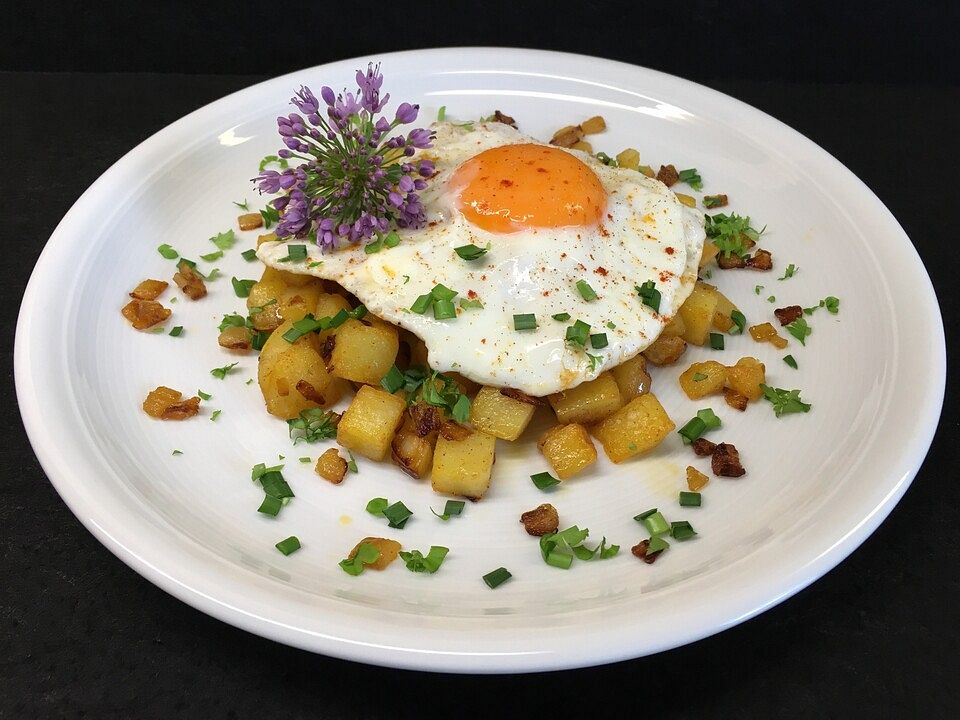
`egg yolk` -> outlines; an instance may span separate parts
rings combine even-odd
[[[459,209],[468,221],[480,228],[495,233],[511,233],[527,228],[548,228],[597,225],[606,205],[606,193],[598,177],[589,166],[572,154],[558,148],[534,144],[513,144],[494,148],[481,152],[460,165],[451,179],[451,185],[459,189]]]

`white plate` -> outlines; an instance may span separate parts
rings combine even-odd
[[[773,386],[801,388],[813,411],[777,419],[764,401],[738,415],[717,398],[691,403],[677,389],[678,366],[656,371],[653,388],[678,425],[703,406],[713,406],[726,423],[717,436],[738,445],[749,474],[740,480],[711,479],[702,509],[680,509],[675,502],[688,464],[705,467],[674,435],[651,456],[615,467],[604,460],[548,497],[534,488],[527,476],[545,468],[531,441],[500,447],[490,496],[447,524],[430,515],[444,500],[391,466],[366,461],[338,488],[320,480],[297,457],[323,448],[290,445],[285,424],[266,415],[255,383],[255,356],[241,358],[239,369],[220,382],[208,372],[233,360],[215,344],[220,315],[243,308],[228,280],[260,272],[239,257],[256,236],[250,232],[219,264],[225,275],[202,302],[170,304],[184,337],[135,333],[118,314],[129,290],[144,277],[170,278],[174,266],[154,249],[165,241],[192,258],[213,248],[206,238],[235,225],[234,200],[258,198],[248,182],[260,158],[278,147],[274,122],[299,84],[349,86],[365,58],[297,72],[233,94],[176,122],[131,151],[91,186],[60,223],[39,260],[22,303],[15,352],[18,397],[29,436],[48,476],[77,517],[106,547],[149,580],[204,612],[271,639],[331,655],[377,664],[444,671],[513,672],[585,666],[653,653],[720,631],[780,602],[836,565],[875,529],[906,489],[928,449],[942,403],[945,369],[943,329],[934,292],[914,248],[892,215],[854,175],[807,139],[755,109],[698,85],[630,65],[571,55],[505,49],[447,49],[390,54],[380,58],[392,98],[422,103],[426,119],[442,104],[455,117],[472,118],[499,108],[517,118],[523,130],[547,139],[554,128],[601,112],[610,127],[593,145],[612,154],[629,145],[640,148],[644,162],[700,168],[707,191],[729,193],[733,209],[764,225],[779,273],[715,272],[714,279],[754,323],[773,319],[772,308],[837,295],[843,300],[839,316],[817,312],[806,348],[790,342],[800,370],[789,369],[771,346],[728,336],[725,357],[760,356]],[[417,513],[405,530],[390,532],[411,549],[442,543],[452,549],[442,570],[432,577],[410,573],[398,562],[387,571],[350,578],[336,564],[360,537],[388,533],[363,507],[375,495],[402,500]],[[575,523],[622,545],[620,557],[563,571],[547,567],[517,521],[520,512],[548,500],[559,508],[564,525]],[[652,567],[633,559],[628,549],[645,535],[631,517],[652,505],[692,521],[700,537],[674,546]],[[139,408],[146,391],[161,383],[192,393],[198,387],[214,394],[201,417],[183,423],[150,421]],[[288,457],[286,474],[297,496],[276,520],[257,515],[261,493],[248,477],[252,464],[275,461],[279,452]],[[503,564],[515,579],[491,592],[480,576]],[[292,533],[302,538],[304,550],[284,558],[273,544]],[[777,281],[787,262],[800,266],[795,278]],[[693,347],[682,363],[717,354]]]

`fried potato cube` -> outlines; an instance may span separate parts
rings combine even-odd
[[[741,412],[745,411],[749,401],[747,397],[736,391],[730,388],[724,388],[723,393],[725,401],[727,405]]]
[[[675,426],[654,394],[648,393],[636,398],[593,428],[593,434],[601,442],[608,457],[615,463],[619,463],[633,456],[651,451],[658,445],[674,430]]]
[[[690,399],[699,399],[705,396],[722,392],[727,378],[727,368],[717,361],[710,360],[703,362],[695,362],[679,376],[679,382],[681,387]]]
[[[687,342],[681,337],[665,337],[662,335],[648,347],[642,353],[649,362],[657,366],[663,366],[675,363],[687,349]]]
[[[245,351],[251,349],[252,345],[252,336],[250,330],[243,326],[229,326],[219,333],[218,340],[218,344],[225,349],[240,351]]]
[[[682,193],[675,193],[676,198],[684,205],[688,207],[695,208],[696,206],[696,199],[692,196]]]
[[[682,317],[679,314],[674,316],[668,324],[664,326],[663,330],[661,332],[660,337],[682,337],[686,330]]]
[[[435,446],[437,441],[437,431],[430,432],[423,436],[419,434],[416,421],[409,413],[405,413],[402,425],[393,438],[391,445],[392,457],[395,463],[407,474],[417,479],[425,477],[429,472],[432,466]]]
[[[573,476],[597,460],[597,452],[592,440],[583,425],[575,424],[559,425],[547,431],[538,443],[538,447],[558,476],[562,480]]]
[[[709,477],[692,466],[687,466],[686,471],[686,476],[688,489],[692,492],[698,492],[709,483]]]
[[[481,499],[490,484],[491,472],[495,459],[495,449],[496,437],[476,430],[460,440],[447,439],[442,435],[438,438],[434,454],[432,474],[432,487],[435,492],[462,496],[475,501]]]
[[[787,347],[788,341],[777,333],[776,328],[769,322],[749,327],[750,336],[757,342],[769,342],[779,349],[783,349]]]
[[[712,287],[698,281],[687,300],[680,306],[678,313],[683,319],[685,327],[683,339],[690,343],[697,345],[704,345],[708,337],[719,300],[717,293]]]
[[[182,393],[173,389],[163,386],[159,386],[148,394],[142,406],[146,414],[156,419],[173,420],[182,420],[197,415],[199,411],[200,398],[196,396],[182,401]]]
[[[629,402],[633,398],[651,391],[651,378],[646,368],[646,359],[639,354],[612,369],[611,373],[620,391],[621,397],[624,403]]]
[[[274,242],[278,240],[276,233],[272,232],[257,236],[256,246],[259,247],[262,243],[270,242]]]
[[[154,300],[161,295],[168,286],[167,282],[158,280],[148,279],[139,283],[133,291],[129,293],[130,297],[139,300]]]
[[[246,301],[251,321],[255,329],[259,331],[271,331],[277,328],[282,322],[279,313],[279,299],[286,287],[278,272],[270,267],[266,267],[259,281],[252,286]],[[256,308],[258,312],[251,312]]]
[[[561,424],[579,423],[585,425],[597,422],[611,415],[623,405],[618,386],[610,371],[605,371],[592,380],[583,383],[573,388],[549,396],[548,399]]]
[[[349,318],[336,332],[336,339],[331,358],[331,373],[340,378],[370,385],[379,385],[380,381],[392,367],[397,357],[399,346],[398,334],[396,329],[386,324],[367,325],[360,321]]]
[[[640,152],[633,148],[627,148],[616,155],[616,160],[619,167],[634,170],[638,170],[640,161]]]
[[[121,313],[132,325],[136,330],[144,330],[168,319],[173,312],[155,301],[134,299],[122,308]]]
[[[372,545],[379,550],[380,556],[375,562],[364,565],[365,569],[381,571],[385,569],[397,558],[402,547],[401,543],[391,539],[375,537],[365,537],[351,550],[348,556],[351,560],[355,557],[361,545],[366,544]]]
[[[347,462],[339,453],[335,448],[328,448],[318,459],[315,468],[316,473],[326,480],[334,484],[340,484],[343,480],[347,471]]]
[[[582,140],[573,144],[570,149],[578,150],[593,155],[593,150],[592,146],[588,141]]]
[[[535,411],[535,406],[501,394],[499,388],[484,386],[478,392],[472,404],[470,422],[477,429],[495,437],[510,441],[516,440],[528,425]]]
[[[282,321],[292,320],[293,321],[300,320],[308,314],[314,313],[319,297],[322,293],[322,283],[316,279],[311,282],[301,286],[285,287],[277,299],[277,314]]]
[[[329,407],[339,399],[339,390],[331,386],[333,379],[327,371],[322,359],[317,351],[308,344],[293,344],[284,352],[278,355],[271,368],[260,383],[268,412],[284,419],[292,419],[298,417],[306,409],[318,407]],[[331,394],[327,394],[327,388],[335,391]]]
[[[719,248],[712,241],[706,241],[703,246],[703,250],[698,267],[701,269],[707,265],[711,261],[715,259],[719,254]]]
[[[378,461],[384,459],[390,449],[392,439],[402,420],[407,405],[404,400],[381,389],[367,385],[363,385],[343,414],[337,429],[337,442],[348,449],[365,457]]]
[[[726,387],[727,387],[751,400],[758,400],[763,394],[761,384],[765,383],[765,365],[755,358],[747,356],[742,358],[733,366],[728,366],[726,374]]]
[[[601,116],[593,116],[580,124],[580,128],[583,133],[587,135],[600,133],[606,130],[606,126],[605,119]]]
[[[259,228],[263,226],[264,222],[263,216],[258,212],[241,214],[237,219],[240,231],[247,231]]]

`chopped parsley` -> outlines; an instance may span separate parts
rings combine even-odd
[[[168,244],[161,244],[157,249],[160,255],[166,259],[171,260],[175,259],[179,257],[179,253]]]
[[[216,421],[220,415],[222,411],[218,409],[212,412],[210,419],[212,421]]]
[[[804,308],[804,313],[807,315],[811,315],[819,308],[824,307],[832,314],[838,314],[840,301],[839,298],[832,296],[828,296],[820,301],[817,305],[808,308]]]
[[[360,543],[355,554],[352,558],[346,558],[340,561],[339,566],[348,574],[354,576],[360,575],[364,571],[364,566],[372,564],[379,560],[381,553],[379,549],[374,545],[370,543]]]
[[[245,198],[244,200],[245,201],[241,202],[232,201],[232,205],[233,204],[239,208],[246,211],[250,209],[247,202]]]
[[[441,546],[431,546],[427,554],[423,555],[420,551],[416,550],[408,551],[400,551],[399,555],[404,562],[407,569],[414,572],[420,572],[435,573],[440,567],[449,551],[448,548]]]
[[[810,328],[805,318],[800,317],[795,320],[786,326],[786,330],[797,339],[805,346],[805,340],[812,332],[812,328]]]
[[[378,236],[376,240],[364,246],[364,250],[366,254],[374,254],[379,252],[384,248],[393,248],[400,244],[400,237],[395,231],[391,231],[385,235]]]
[[[783,359],[785,363],[789,366],[794,369],[798,369],[798,365],[796,360],[792,355],[786,355]]]
[[[732,214],[717,213],[711,216],[705,214],[705,231],[707,236],[727,258],[733,253],[744,258],[749,252],[745,239],[757,242],[763,231],[756,231],[750,224],[750,218]]]
[[[209,401],[212,397],[212,395],[205,392],[199,389],[198,388],[197,394],[201,399],[205,401]]]
[[[759,296],[764,287],[763,285],[756,285],[754,289],[755,294]]]
[[[224,251],[232,248],[236,241],[236,237],[232,229],[222,233],[219,233],[215,236],[210,238],[210,240],[219,250]]]
[[[288,244],[287,247],[288,253],[286,257],[278,259],[277,262],[300,262],[306,259],[308,255],[307,250],[305,245],[297,244]]]
[[[233,276],[231,280],[235,295],[239,298],[248,298],[252,288],[257,282],[256,280],[246,279],[240,280]]]
[[[265,229],[269,229],[280,220],[280,213],[269,202],[260,212],[260,214],[263,219]]]
[[[211,375],[219,379],[223,380],[230,371],[239,363],[235,362],[228,365],[218,368],[211,370]]]
[[[486,248],[481,248],[473,244],[470,244],[454,248],[455,253],[462,259],[468,261],[476,260],[486,254],[491,249],[491,245],[488,241]]]
[[[702,190],[702,179],[696,168],[679,170],[679,181],[686,183],[692,188],[697,191]]]
[[[773,295],[772,295],[768,297],[767,300],[769,303],[773,303],[776,302],[776,297]]]
[[[200,255],[201,259],[207,262],[212,262],[223,257],[224,254],[222,250],[218,250],[211,253]]]
[[[793,277],[798,270],[798,268],[792,263],[787,266],[785,270],[784,276],[777,279],[782,281]]]
[[[619,545],[607,545],[605,537],[596,548],[591,549],[583,545],[589,534],[589,530],[572,526],[562,531],[542,536],[539,542],[542,557],[545,563],[553,567],[569,570],[575,557],[582,561],[588,561],[594,559],[608,559],[614,557],[619,551]]]
[[[340,417],[336,412],[319,408],[308,408],[300,413],[299,417],[287,420],[289,436],[295,446],[301,439],[309,444],[321,440],[336,437],[336,430]]]
[[[792,390],[771,387],[762,383],[760,386],[763,391],[765,397],[773,406],[777,418],[784,414],[799,413],[807,413],[813,405],[803,402],[800,397],[800,390],[796,389]]]

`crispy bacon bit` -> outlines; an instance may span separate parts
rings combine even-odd
[[[772,255],[768,250],[759,249],[752,257],[747,260],[747,267],[754,270],[763,271],[767,271],[771,270],[773,266],[772,259]]]
[[[530,396],[517,389],[507,388],[500,388],[500,394],[523,403],[539,407],[547,405],[543,399]]]
[[[716,446],[716,444],[704,438],[698,438],[692,442],[691,447],[696,455],[703,457],[712,455]]]
[[[746,267],[748,263],[748,260],[734,253],[727,254],[723,253],[719,253],[716,257],[717,264],[722,269],[738,269]]]
[[[440,430],[444,422],[442,411],[438,408],[424,403],[414,403],[407,409],[414,422],[415,433],[420,437],[425,437]]]
[[[348,468],[347,461],[341,457],[336,448],[329,448],[319,457],[315,467],[315,472],[324,479],[336,485],[342,483]]]
[[[601,276],[605,277],[608,275],[608,271],[603,267],[601,266],[596,267],[593,272]]]
[[[745,411],[749,400],[749,398],[730,388],[725,388],[723,392],[726,403],[731,407],[739,411]]]
[[[182,401],[182,393],[169,387],[159,386],[148,394],[142,405],[143,409],[150,417],[167,420],[182,420],[198,414],[199,410],[200,398],[196,396]]]
[[[646,539],[641,541],[636,545],[631,548],[632,554],[647,564],[653,564],[660,555],[662,551],[648,554],[647,550],[649,546],[649,540]]]
[[[725,194],[715,194],[717,195],[704,196],[703,200],[705,206],[711,209],[728,206],[728,196]]]
[[[503,113],[499,110],[495,110],[493,117],[494,121],[500,123],[508,125],[516,128],[517,126],[514,118]]]
[[[661,165],[661,166],[655,178],[663,183],[668,187],[671,187],[679,181],[679,173],[671,163],[667,165]]]
[[[529,535],[536,536],[542,536],[547,534],[557,532],[559,524],[559,518],[557,510],[550,504],[542,504],[533,510],[522,513],[520,517],[520,521]]]
[[[205,296],[207,292],[203,279],[195,270],[186,263],[182,261],[178,264],[178,271],[173,278],[175,282],[185,295],[193,300],[197,300]]]
[[[237,219],[239,228],[242,231],[246,231],[256,229],[262,227],[264,223],[264,220],[260,213],[254,213],[241,214]]]
[[[460,441],[465,439],[473,433],[469,428],[452,421],[445,421],[440,428],[440,434],[445,440],[454,441]]]
[[[786,326],[802,316],[803,312],[802,307],[798,305],[794,305],[773,310],[775,315],[782,326]]]
[[[245,351],[251,349],[252,345],[252,337],[249,330],[245,327],[230,326],[224,329],[220,334],[218,338],[218,343],[220,346],[230,350]]]
[[[170,317],[172,311],[163,307],[160,303],[154,301],[133,299],[121,309],[121,313],[132,325],[136,330],[144,330],[164,321]]]
[[[325,399],[323,395],[317,391],[312,384],[305,380],[301,379],[296,384],[296,389],[304,399],[322,405],[325,403]]]
[[[692,466],[687,466],[686,470],[686,474],[688,489],[692,492],[698,492],[709,483],[709,477]]]
[[[713,473],[718,476],[723,477],[740,477],[745,474],[745,470],[740,462],[739,452],[733,444],[721,443],[716,446],[713,453],[711,462]]]
[[[130,297],[139,300],[156,300],[168,286],[168,282],[150,279],[141,282],[133,291],[129,293]]]
[[[552,145],[568,148],[583,140],[584,134],[579,126],[566,126],[557,131],[553,136],[549,143]]]

